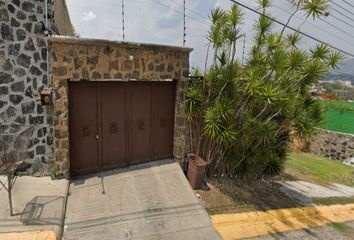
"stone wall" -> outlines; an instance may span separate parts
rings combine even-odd
[[[192,49],[156,45],[150,44],[141,44],[117,42],[102,40],[71,38],[57,37],[49,38],[50,42],[50,81],[55,93],[54,108],[54,120],[55,136],[54,143],[55,153],[52,160],[57,164],[59,170],[64,176],[68,176],[70,164],[69,154],[70,148],[69,140],[68,97],[68,81],[128,81],[133,80],[148,81],[152,81],[172,79],[177,80],[177,88],[175,118],[174,155],[176,159],[182,158],[185,151],[185,135],[184,92],[185,82],[189,73],[189,54]]]
[[[309,150],[313,153],[319,155],[339,161],[354,167],[354,135],[351,135],[342,133],[334,132],[322,129],[318,129],[317,134],[313,140],[310,144]]]
[[[1,30],[0,49],[0,125],[7,124],[36,125],[36,129],[29,144],[27,160],[31,167],[28,172],[30,174],[39,175],[48,173],[48,155],[51,155],[53,141],[52,134],[53,130],[51,127],[53,119],[49,113],[50,109],[42,107],[39,101],[40,96],[39,94],[43,87],[47,85],[47,58],[46,39],[43,33],[42,25],[40,21],[44,21],[44,0],[31,1],[15,0],[0,0],[0,25]]]
[[[45,0],[0,0],[0,113],[0,125],[19,125],[34,126],[34,131],[30,139],[27,150],[26,163],[30,167],[26,172],[31,175],[47,175],[51,169],[51,165],[49,161],[53,153],[53,139],[54,131],[53,126],[52,107],[42,107],[40,100],[40,93],[44,87],[48,87],[47,68],[47,39],[43,31],[43,26],[41,22],[45,22]],[[63,11],[67,11],[64,0],[55,0],[56,6],[56,15],[54,15],[53,8],[53,2],[48,0],[48,23],[51,30],[53,25],[53,19],[59,19],[65,15],[65,22],[70,28],[65,28],[63,20],[56,23],[56,27],[62,29],[68,29],[65,33],[70,32],[71,24],[68,13]],[[8,154],[14,157],[14,150],[9,150]]]

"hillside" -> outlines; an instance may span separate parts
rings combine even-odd
[[[354,59],[349,59],[339,65],[339,69],[336,70],[331,73],[327,74],[323,79],[324,81],[329,80],[347,80],[351,81],[353,86],[354,86]]]
[[[336,70],[335,73],[345,74],[354,75],[354,58],[350,59],[349,59],[343,62],[343,63],[339,65],[339,70]]]
[[[341,73],[330,73],[326,75],[323,79],[324,81],[337,80],[347,80],[351,81],[353,86],[354,86],[354,75],[347,74]]]

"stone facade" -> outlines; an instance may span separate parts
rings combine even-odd
[[[63,175],[68,176],[69,170],[69,151],[70,151],[68,123],[68,81],[86,80],[91,81],[117,81],[142,80],[147,81],[173,79],[177,80],[177,94],[175,116],[174,154],[177,159],[182,158],[185,150],[184,88],[189,69],[189,55],[190,49],[146,44],[139,44],[71,38],[55,37],[49,38],[50,50],[49,56],[47,49],[47,41],[42,24],[45,20],[45,0],[0,0],[0,125],[14,125],[33,126],[35,130],[28,144],[26,161],[29,168],[26,172],[31,175],[48,175],[55,164]],[[64,0],[48,1],[48,17],[49,29],[53,34],[74,35],[73,30]],[[42,106],[40,99],[40,92],[47,87],[52,87],[54,91],[54,106]]]
[[[44,0],[0,0],[0,32],[1,36],[0,41],[0,125],[7,125],[11,124],[22,125],[31,125],[35,126],[35,131],[32,136],[28,145],[27,158],[28,165],[31,166],[28,170],[28,174],[35,175],[47,175],[50,169],[49,158],[52,154],[53,150],[54,135],[52,109],[47,107],[43,107],[39,101],[41,90],[48,85],[47,70],[47,39],[43,31],[42,22],[45,22],[45,4]],[[49,26],[52,26],[53,11],[52,2],[48,0],[49,18]],[[66,23],[71,25],[69,18]]]
[[[54,104],[53,108],[54,120],[54,145],[55,153],[52,160],[57,164],[59,170],[64,176],[68,176],[70,164],[69,154],[70,148],[69,140],[68,97],[68,81],[131,81],[135,80],[144,81],[150,81],[177,80],[177,88],[175,118],[174,155],[176,159],[182,158],[185,151],[185,134],[184,93],[185,83],[189,73],[189,54],[192,49],[146,44],[140,44],[99,40],[61,37],[54,37],[49,39],[50,43],[50,84],[54,90]]]
[[[316,136],[310,144],[309,150],[313,153],[319,155],[339,161],[354,167],[354,135],[344,134],[345,133],[334,132],[322,129],[318,129]]]

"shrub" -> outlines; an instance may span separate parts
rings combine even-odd
[[[186,93],[186,112],[189,122],[190,140],[190,149],[208,161],[207,175],[221,175],[226,174],[232,176],[241,175],[250,177],[279,174],[282,170],[287,153],[291,135],[306,139],[312,136],[315,129],[322,121],[322,111],[320,103],[312,99],[309,93],[310,86],[315,83],[331,69],[335,67],[343,58],[342,54],[331,50],[328,46],[321,44],[310,50],[302,50],[298,45],[301,38],[297,33],[286,34],[285,27],[279,32],[270,31],[273,25],[273,21],[262,15],[255,24],[256,34],[253,45],[245,64],[241,64],[235,57],[237,41],[243,36],[241,29],[243,14],[238,5],[234,4],[229,10],[215,9],[210,14],[211,27],[208,36],[209,44],[213,51],[212,66],[203,74],[203,78],[193,77],[189,82]],[[292,1],[297,11],[305,11],[307,15],[315,18],[322,15],[327,7],[325,0],[317,1]],[[270,4],[270,0],[260,0],[260,7],[265,15]],[[202,74],[197,69],[192,75],[198,76]],[[294,14],[289,17],[288,25]]]

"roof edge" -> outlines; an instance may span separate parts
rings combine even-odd
[[[189,52],[189,53],[193,51],[193,48],[182,47],[176,46],[157,44],[148,43],[128,42],[119,41],[103,39],[87,38],[82,38],[65,36],[61,36],[55,35],[56,36],[52,36],[48,37],[49,42],[54,43],[62,43],[83,44],[91,44],[112,45],[117,45],[135,48],[143,47],[148,48],[158,48],[174,50],[184,52]]]

